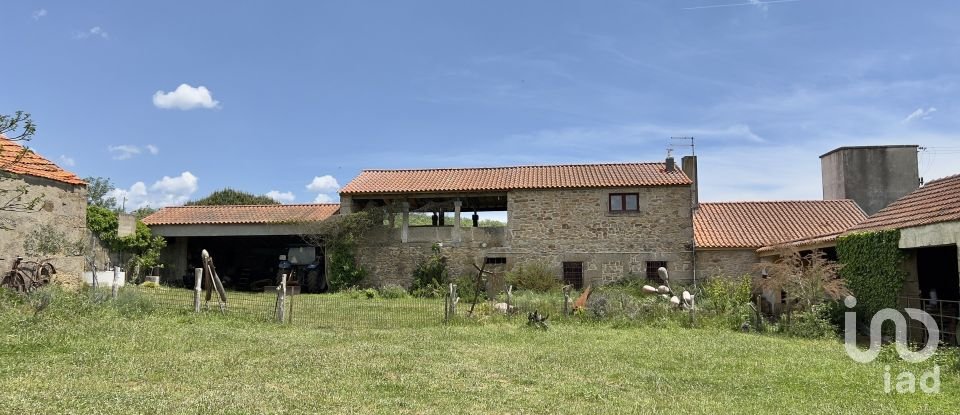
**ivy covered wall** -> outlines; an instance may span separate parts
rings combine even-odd
[[[857,308],[862,316],[872,316],[883,308],[897,308],[898,301],[907,273],[903,268],[905,253],[899,249],[900,230],[885,230],[884,231],[857,233],[839,238],[836,247],[839,261],[843,266],[840,272],[841,277],[845,279],[848,287],[857,299]]]

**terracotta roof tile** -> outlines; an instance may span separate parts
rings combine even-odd
[[[73,185],[86,185],[84,181],[74,174],[61,168],[52,162],[17,143],[0,134],[0,170],[16,174],[33,176],[56,181]]]
[[[852,200],[812,200],[810,201],[774,201],[701,203],[694,217],[694,226],[697,248],[758,248],[787,241],[842,232],[855,225],[867,216]]]
[[[929,182],[911,193],[899,199],[851,229],[850,232],[888,229],[899,229],[943,222],[960,220],[960,175],[955,175]]]
[[[335,214],[339,209],[339,204],[300,204],[296,205],[240,205],[218,206],[193,206],[165,207],[146,217],[143,221],[146,225],[186,225],[209,224],[260,224],[311,221],[321,221]]]
[[[503,191],[519,189],[581,188],[688,185],[693,182],[678,168],[672,172],[665,172],[665,163],[619,163],[612,164],[557,165],[476,168],[425,169],[419,170],[366,170],[340,190],[341,194],[453,192]]]

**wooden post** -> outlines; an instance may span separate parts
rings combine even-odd
[[[570,315],[569,311],[570,295],[571,285],[567,285],[562,288],[563,297],[563,301],[562,312],[564,316]]]
[[[508,285],[508,287],[506,293],[506,313],[509,314],[511,313],[513,303],[512,296],[512,285]]]
[[[116,299],[118,295],[119,284],[120,278],[120,267],[115,265],[114,270],[112,290],[112,299]]]
[[[194,311],[199,314],[200,311],[201,297],[203,273],[203,268],[195,268],[195,273],[194,296]]]
[[[278,287],[278,305],[277,314],[279,323],[284,323],[285,319],[285,311],[286,289],[287,273],[282,274],[281,283]]]
[[[450,317],[456,316],[456,309],[457,303],[459,299],[457,295],[457,288],[456,284],[451,283],[449,286],[449,294],[450,300],[449,307],[449,311],[448,313]]]

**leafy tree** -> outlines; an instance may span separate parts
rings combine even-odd
[[[161,251],[167,245],[164,237],[152,235],[148,227],[138,219],[136,223],[136,228],[134,234],[118,238],[117,233],[119,221],[117,212],[100,206],[87,206],[87,227],[92,232],[113,251],[128,253],[133,255],[127,267],[139,266],[144,271],[153,266],[158,264]]]
[[[87,177],[83,180],[87,182],[87,198],[88,206],[98,206],[113,210],[117,208],[117,202],[116,198],[108,195],[116,188],[109,178],[99,177]]]
[[[14,115],[0,115],[0,134],[12,141],[26,142],[31,140],[36,132],[36,126],[32,120],[30,114],[22,111],[16,111]],[[26,212],[33,211],[40,203],[41,197],[28,197],[28,187],[24,185],[19,185],[12,188],[0,187],[0,211],[7,211]],[[0,162],[0,183],[12,179],[12,175],[4,171],[21,160],[30,150],[25,146],[16,154],[0,154],[9,160]],[[0,220],[0,229],[13,229],[11,220]],[[0,146],[0,152],[10,151]]]
[[[136,217],[138,221],[142,220],[146,217],[156,212],[158,209],[147,206],[136,209],[132,213]]]
[[[185,205],[189,206],[216,205],[276,205],[280,203],[267,196],[263,195],[257,195],[229,188],[225,188],[214,192],[204,198],[194,201],[187,202]]]

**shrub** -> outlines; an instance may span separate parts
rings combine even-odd
[[[462,275],[454,279],[453,283],[457,285],[458,295],[460,297],[466,302],[471,303],[474,299],[476,297],[478,301],[482,301],[486,299],[486,291],[482,283],[478,285],[476,276]]]
[[[410,296],[405,288],[395,284],[387,284],[379,288],[379,293],[382,298],[390,299],[406,298]]]
[[[156,288],[160,288],[160,284],[155,282],[149,281],[140,284],[139,286],[143,288],[149,288],[153,289]]]
[[[809,311],[816,305],[832,300],[841,299],[849,294],[845,281],[839,277],[839,271],[842,267],[838,263],[828,260],[822,251],[816,250],[808,254],[804,255],[794,248],[789,248],[786,252],[782,253],[779,261],[765,265],[768,272],[768,277],[759,280],[759,286],[766,291],[775,292],[785,292],[789,302],[796,304],[796,308],[801,311]]]
[[[543,262],[531,262],[533,263],[521,264],[506,274],[506,281],[517,289],[539,292],[547,292],[556,290],[561,286],[560,282],[554,272]]]
[[[788,319],[781,317],[781,331],[791,336],[807,338],[826,338],[835,336],[836,334],[834,327],[829,320],[828,311],[828,306],[825,304],[815,304],[811,309],[794,313]]]
[[[425,260],[418,263],[413,274],[413,284],[411,292],[419,296],[437,296],[437,289],[442,297],[444,289],[442,288],[449,282],[449,278],[447,266],[447,258],[442,255],[440,244],[434,244],[431,248],[432,254]]]

